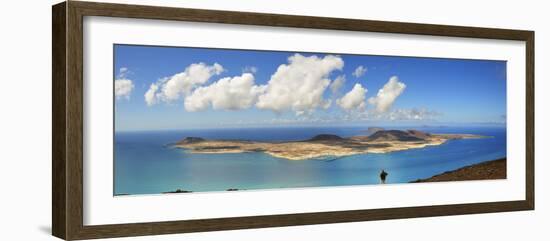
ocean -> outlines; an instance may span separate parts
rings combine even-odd
[[[319,134],[331,134],[347,137],[366,134],[366,127],[298,127],[185,130],[160,131],[116,132],[114,136],[115,145],[114,162],[114,195],[129,194],[155,194],[172,191],[179,189],[193,192],[224,191],[228,189],[251,190],[260,189],[318,187],[379,184],[379,172],[383,169],[389,174],[386,183],[406,183],[421,178],[427,178],[440,173],[473,164],[506,157],[506,127],[445,127],[402,127],[385,129],[412,129],[435,133],[477,134],[492,138],[451,140],[441,145],[382,154],[364,154],[335,158],[296,161],[273,157],[262,153],[194,154],[182,149],[172,148],[168,145],[189,136],[211,139],[243,139],[257,141],[282,141],[305,140]]]

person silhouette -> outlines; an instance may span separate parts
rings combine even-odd
[[[384,169],[382,169],[380,173],[380,178],[381,184],[385,184],[386,182],[386,178],[388,175],[387,171],[386,173]]]

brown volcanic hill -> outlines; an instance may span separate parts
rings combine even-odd
[[[186,138],[176,143],[177,144],[189,144],[201,142],[205,141],[205,139],[200,137],[186,137]]]
[[[339,140],[343,140],[345,139],[341,137],[336,135],[328,134],[319,134],[308,140],[309,141],[324,141]]]
[[[376,132],[368,137],[369,142],[370,141],[423,141],[429,138],[430,134],[428,133],[423,132],[415,130],[402,131],[400,130],[382,130]]]
[[[407,130],[408,133],[416,137],[423,139],[426,139],[432,136],[430,135],[432,134],[424,132],[416,130]]]
[[[369,127],[366,131],[367,135],[371,135],[379,131],[382,131],[386,129],[379,127]]]
[[[452,171],[448,171],[425,179],[420,179],[410,182],[437,182],[454,181],[477,180],[502,179],[506,179],[506,159],[498,159],[500,160],[488,161],[463,167]]]

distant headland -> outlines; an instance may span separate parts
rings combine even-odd
[[[411,149],[440,145],[449,140],[456,139],[467,139],[486,138],[486,136],[475,135],[471,134],[436,134],[428,133],[416,130],[385,130],[381,129],[370,129],[370,135],[363,135],[346,138],[331,134],[319,134],[307,140],[299,141],[277,142],[265,142],[241,140],[210,140],[199,137],[187,137],[171,145],[174,147],[189,150],[193,153],[211,153],[209,154],[225,153],[263,152],[272,156],[292,160],[299,160],[314,159],[328,157],[340,157],[358,154],[373,153],[386,153]]]

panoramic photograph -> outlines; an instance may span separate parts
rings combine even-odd
[[[486,181],[506,178],[506,61],[369,55],[288,51],[249,50],[114,44],[113,80],[114,116],[114,196],[127,195],[215,192],[366,185],[416,185],[429,182]]]

